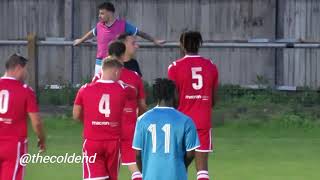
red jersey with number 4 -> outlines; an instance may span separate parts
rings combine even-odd
[[[32,89],[25,84],[13,78],[5,77],[0,78],[0,139],[23,139],[27,138],[27,119],[28,113],[38,112],[38,107],[35,94]]]
[[[133,99],[136,95],[135,90],[122,83],[112,81],[108,80],[97,80],[95,83],[87,84],[81,87],[79,91],[75,100],[75,105],[81,106],[83,111],[84,129],[83,135],[84,139],[95,140],[115,140],[120,139],[121,127],[121,120],[125,103],[127,99]]]
[[[129,85],[135,88],[137,92],[137,94],[136,98],[127,101],[124,110],[124,114],[123,118],[124,126],[129,125],[135,126],[136,120],[137,120],[137,116],[138,100],[146,98],[145,97],[144,85],[141,78],[136,72],[129,70],[125,68],[122,68],[120,79],[119,81]],[[92,81],[93,82],[95,82],[101,78],[101,73],[95,75]]]
[[[174,62],[169,66],[168,71],[168,75],[169,79],[175,81],[179,95],[179,105],[178,110],[182,112],[192,118],[196,125],[197,129],[207,129],[211,128],[211,115],[212,101],[213,91],[217,89],[218,85],[218,71],[216,65],[212,63],[212,61],[204,58],[200,56],[186,56]]]

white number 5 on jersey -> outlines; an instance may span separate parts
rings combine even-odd
[[[202,67],[193,67],[192,69],[191,67],[192,75],[192,79],[194,79],[198,81],[197,83],[192,83],[192,87],[196,90],[200,90],[203,86],[203,78],[201,74],[198,73],[202,71]]]
[[[100,113],[105,115],[105,117],[109,117],[110,113],[110,95],[108,94],[103,94],[100,100],[99,105],[99,111]]]

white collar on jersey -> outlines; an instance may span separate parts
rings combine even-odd
[[[159,105],[155,106],[154,108],[165,109],[175,109],[173,107],[161,106],[157,106]]]
[[[104,80],[101,79],[97,80],[97,82],[102,83],[114,83],[116,81],[110,80]]]
[[[184,58],[193,57],[202,57],[199,55],[185,55]]]
[[[4,76],[0,78],[2,79],[6,79],[13,80],[18,80],[16,78],[7,76]]]

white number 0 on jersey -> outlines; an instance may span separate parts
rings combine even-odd
[[[1,90],[0,93],[0,113],[3,114],[7,113],[8,109],[9,99],[9,91],[7,90]]]
[[[192,79],[195,79],[199,82],[195,83],[192,83],[192,87],[196,90],[200,90],[203,86],[203,78],[201,74],[199,74],[197,73],[202,71],[202,67],[193,67],[192,69],[191,67],[192,75]]]
[[[100,113],[105,115],[105,117],[109,117],[110,113],[110,95],[108,94],[103,94],[100,100],[99,105],[99,111]]]

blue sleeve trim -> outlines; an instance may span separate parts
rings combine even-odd
[[[125,32],[131,35],[136,35],[138,31],[138,28],[131,24],[127,22],[125,24]]]
[[[92,29],[92,32],[94,36],[97,36],[97,31],[96,27]]]

